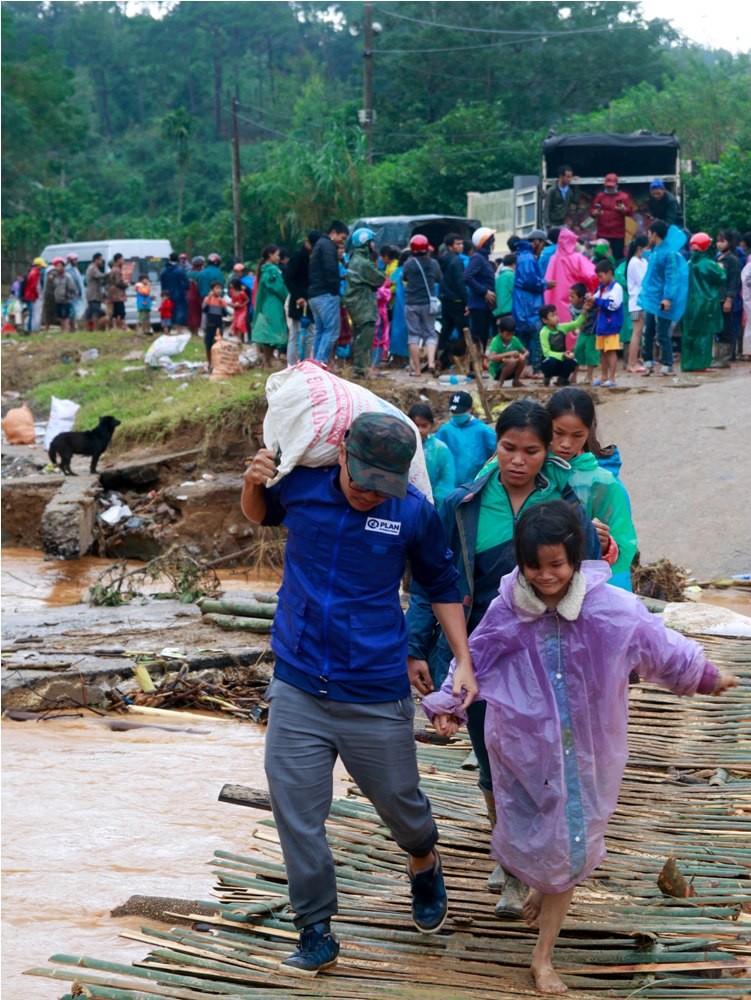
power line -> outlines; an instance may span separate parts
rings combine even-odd
[[[443,28],[449,30],[488,34],[521,36],[540,33],[538,28],[534,33],[527,29],[516,30],[504,29],[479,28],[470,26],[456,25],[410,17],[384,8],[374,7],[376,11],[390,17],[435,28]],[[586,33],[594,31],[611,30],[610,26],[603,28],[594,28],[550,30],[543,33],[549,36],[562,36],[572,34]]]

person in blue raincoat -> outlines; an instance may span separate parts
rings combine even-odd
[[[471,394],[462,390],[451,394],[449,405],[450,420],[439,428],[435,436],[440,441],[447,445],[454,459],[455,471],[455,487],[472,481],[482,467],[496,450],[496,436],[494,430],[472,415],[473,401]]]
[[[529,351],[531,363],[534,371],[539,371],[542,360],[542,355],[539,340],[539,309],[544,303],[544,293],[549,286],[544,277],[539,264],[532,250],[531,242],[524,240],[519,240],[514,247],[517,258],[514,280],[513,299],[513,316],[516,323],[516,333]]]
[[[686,242],[686,234],[676,226],[669,226],[659,219],[652,222],[648,231],[649,246],[651,251],[637,304],[646,312],[643,346],[643,362],[646,369],[645,376],[650,375],[655,369],[653,350],[655,333],[660,346],[662,367],[656,374],[673,375],[673,354],[671,336],[672,324],[679,322],[685,311],[688,295],[689,275],[687,262],[679,252]]]

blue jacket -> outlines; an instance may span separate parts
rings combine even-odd
[[[489,259],[490,247],[483,246],[472,255],[464,272],[464,282],[468,291],[468,299],[467,304],[470,309],[488,309],[489,307],[485,298],[486,292],[495,290],[495,271]]]
[[[445,536],[453,552],[458,572],[458,586],[468,623],[468,633],[476,626],[497,592],[497,588],[478,599],[475,589],[475,548],[480,514],[482,490],[493,475],[498,476],[498,467],[494,465],[476,480],[457,489],[445,499],[440,511]],[[443,683],[453,656],[445,636],[437,623],[420,582],[413,581],[410,590],[410,606],[406,616],[409,633],[409,656],[428,661],[436,689]],[[554,499],[564,499],[575,507],[585,530],[585,559],[600,559],[602,554],[599,538],[581,503],[567,481],[570,465],[557,458],[549,458],[537,479],[537,487],[523,506]],[[498,545],[501,550],[501,569],[498,580],[516,567],[513,540],[513,530],[518,517],[510,513],[507,525],[499,525]]]
[[[664,240],[651,251],[638,300],[639,307],[651,314],[678,322],[684,314],[688,296],[689,271],[687,262],[679,252],[686,242],[686,234],[676,226],[670,226]],[[664,299],[669,299],[672,304],[667,311],[660,310],[660,302]]]
[[[477,474],[496,450],[496,436],[492,428],[472,416],[466,424],[457,424],[450,420],[441,426],[434,437],[448,446],[454,461],[455,481],[453,485],[458,486],[473,480]]]
[[[296,469],[266,491],[267,513],[263,523],[288,528],[283,579],[270,642],[277,659],[275,676],[311,693],[342,701],[384,703],[410,694],[406,668],[407,631],[398,593],[407,557],[414,577],[422,586],[428,602],[455,603],[459,600],[452,554],[446,547],[438,512],[423,494],[410,485],[405,500],[388,499],[366,515],[350,506],[338,485],[339,467]]]
[[[539,309],[544,303],[543,294],[546,288],[546,283],[537,260],[532,252],[531,245],[527,240],[517,242],[515,249],[517,260],[514,280],[513,303],[513,316],[517,326],[517,330],[536,331],[540,326]]]

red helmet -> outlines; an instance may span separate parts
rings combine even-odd
[[[692,250],[706,251],[711,245],[712,239],[706,232],[697,232],[691,237],[689,245]]]
[[[427,237],[421,234],[416,234],[409,240],[409,248],[414,253],[427,253],[430,245]]]

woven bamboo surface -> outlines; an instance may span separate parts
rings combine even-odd
[[[497,920],[485,880],[495,864],[488,856],[489,831],[473,770],[465,767],[470,745],[461,735],[447,746],[417,745],[421,772],[441,833],[441,851],[449,898],[449,919],[439,936],[422,936],[411,926],[405,862],[372,809],[356,790],[334,803],[327,831],[337,865],[340,912],[333,923],[343,945],[338,965],[331,973],[308,979],[289,977],[278,964],[292,950],[297,934],[287,912],[286,880],[273,820],[262,820],[257,831],[257,851],[246,857],[218,850],[215,856],[217,918],[196,917],[194,924],[125,933],[151,948],[144,962],[124,965],[73,955],[53,955],[49,967],[30,969],[29,974],[68,981],[69,996],[122,1000],[319,997],[353,1000],[447,1000],[538,996],[527,971],[536,934],[518,922]],[[631,690],[630,755],[617,811],[608,829],[608,856],[593,877],[578,887],[556,951],[556,965],[573,998],[617,997],[727,1000],[751,995],[751,641],[702,638],[711,659],[737,673],[741,685],[719,698],[680,699],[652,687],[637,687]],[[665,898],[656,883],[667,857],[672,856],[697,895],[689,899]]]

